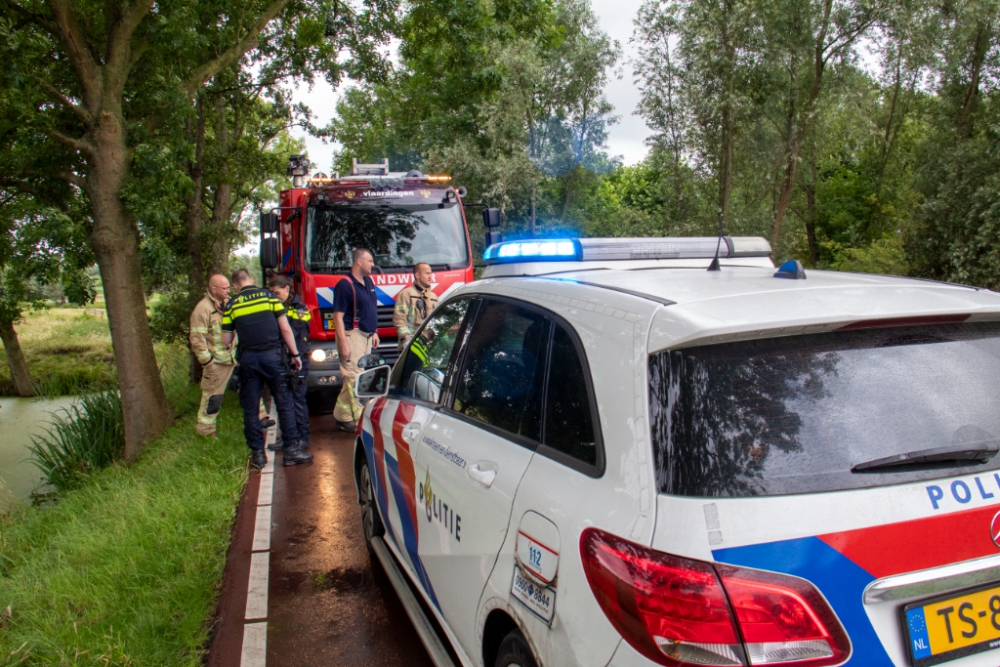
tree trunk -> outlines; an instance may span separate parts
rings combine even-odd
[[[564,225],[573,193],[573,186],[577,171],[580,167],[576,167],[567,174],[566,190],[562,210],[561,219]]]
[[[810,158],[810,179],[809,183],[805,189],[807,204],[807,212],[805,218],[805,223],[808,246],[811,264],[814,268],[817,264],[819,259],[819,253],[815,227],[816,219],[816,187],[818,180],[818,174],[817,157],[814,149]]]
[[[986,56],[992,41],[993,28],[990,20],[984,24],[980,24],[977,33],[970,64],[970,80],[963,100],[963,104],[956,122],[956,135],[959,140],[963,140],[967,138],[971,130],[970,119],[973,110],[979,98],[981,76]]]
[[[235,230],[232,220],[234,205],[234,190],[229,169],[224,165],[220,170],[214,188],[213,202],[206,262],[210,274],[227,272]],[[216,125],[215,136],[218,152],[224,162],[229,158],[230,138],[230,131],[224,97],[218,96],[215,101],[215,113]],[[241,133],[237,130],[237,140]]]
[[[126,145],[124,119],[104,108],[92,132],[93,154],[86,184],[94,220],[89,242],[99,265],[115,357],[124,421],[126,459],[136,460],[145,445],[171,425],[172,419],[156,362],[143,293],[138,228],[120,197],[129,166],[130,156]]]
[[[199,297],[206,287],[204,273],[205,265],[202,244],[203,220],[203,157],[205,142],[205,111],[200,95],[197,103],[198,119],[194,132],[195,154],[194,160],[189,165],[189,173],[193,182],[193,191],[186,201],[186,227],[187,233],[186,246],[191,264],[188,280],[189,295],[192,301]]]
[[[28,366],[18,340],[17,333],[12,323],[0,321],[0,336],[6,353],[7,363],[11,373],[17,395],[23,397],[30,397],[34,395],[34,390]]]

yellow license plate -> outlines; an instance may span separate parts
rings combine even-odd
[[[916,667],[926,667],[974,654],[1000,648],[1000,584],[993,584],[988,587],[945,598],[911,604],[904,607],[904,621],[909,637],[909,648],[912,664]]]

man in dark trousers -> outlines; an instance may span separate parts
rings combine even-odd
[[[297,374],[297,379],[291,379],[290,390],[293,397],[298,430],[304,449],[309,449],[309,414],[307,400],[307,379],[309,364],[309,333],[311,314],[298,295],[294,293],[292,280],[283,275],[275,275],[268,280],[268,288],[279,297],[286,307],[289,324],[293,332],[302,364]],[[277,450],[282,448],[281,444],[268,445],[269,449]]]
[[[334,293],[334,313],[340,372],[343,378],[343,385],[335,406],[334,415],[337,429],[354,433],[363,408],[355,395],[354,380],[360,372],[356,362],[379,346],[377,331],[377,299],[374,283],[370,277],[374,263],[372,255],[366,248],[356,248],[353,253],[353,262],[350,274],[335,285]]]
[[[264,384],[268,386],[277,407],[279,422],[286,445],[282,463],[286,466],[310,462],[314,457],[302,450],[292,399],[284,376],[286,371],[282,356],[282,341],[291,354],[291,364],[297,370],[301,368],[298,347],[287,319],[285,306],[273,292],[255,286],[253,277],[243,268],[232,274],[232,284],[237,292],[227,305],[221,325],[223,340],[226,345],[231,344],[235,332],[239,337],[238,355],[240,378],[240,402],[244,412],[244,434],[248,445],[252,452],[252,465],[262,469],[266,463],[265,445],[259,419],[258,408]]]

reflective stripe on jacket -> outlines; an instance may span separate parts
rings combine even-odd
[[[309,340],[309,331],[311,315],[308,309],[301,301],[296,294],[287,305],[287,317],[291,328],[293,332],[300,355],[305,355],[310,351]]]
[[[234,364],[232,349],[222,342],[221,327],[223,312],[210,296],[206,296],[196,306],[190,315],[190,323],[189,342],[192,351],[202,365],[212,362],[223,364]]]
[[[434,309],[438,303],[438,297],[429,287],[423,290],[412,285],[405,288],[397,295],[393,318],[393,324],[397,331],[397,336],[402,340],[410,338],[413,333]]]

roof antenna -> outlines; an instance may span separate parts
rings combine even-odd
[[[719,258],[719,253],[721,248],[721,244],[724,234],[724,218],[720,215],[719,226],[719,232],[716,252],[712,262],[707,270],[710,271],[720,271],[721,269]]]

